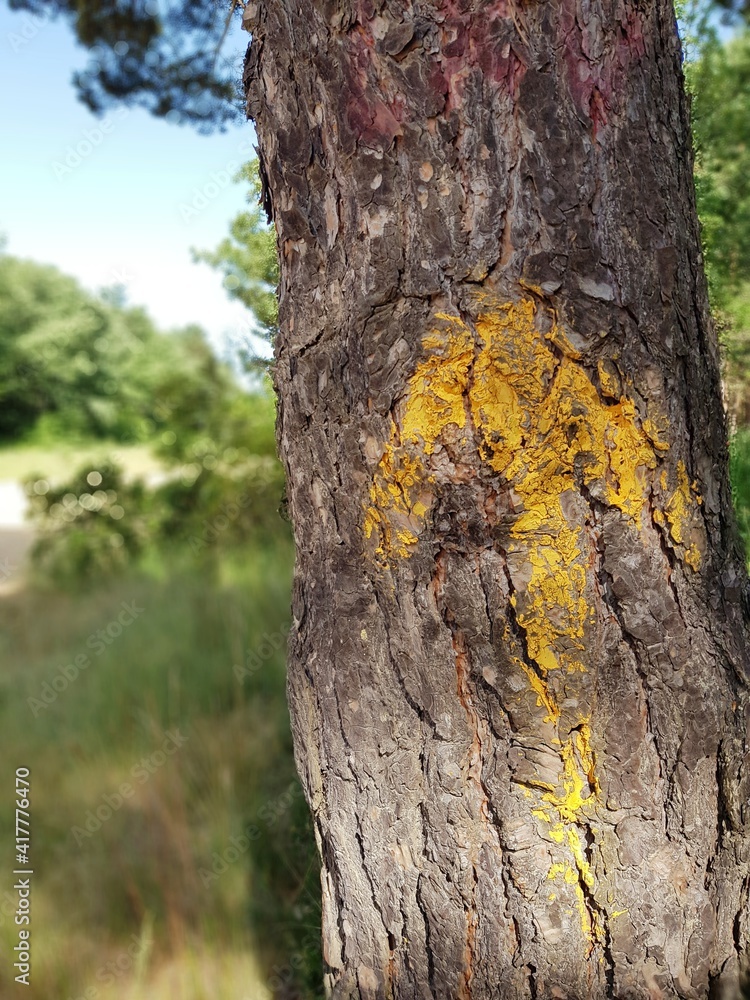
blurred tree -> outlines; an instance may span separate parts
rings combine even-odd
[[[145,316],[137,310],[116,312],[83,291],[76,282],[53,268],[3,255],[0,259],[0,435],[7,438],[29,431],[43,413],[63,414],[69,433],[88,433],[118,437],[129,436],[134,417],[130,387],[123,387],[119,377],[124,368],[132,367],[132,356],[139,353],[153,332]]]
[[[130,483],[125,480],[122,469],[111,463],[100,463],[96,469],[86,467],[78,470],[68,482],[53,487],[46,480],[34,478],[25,484],[36,532],[32,561],[36,582],[47,586],[72,588],[82,584],[98,583],[101,577],[118,574],[144,551],[158,524],[158,506],[141,482]]]
[[[243,118],[236,64],[222,57],[221,48],[232,18],[239,17],[242,5],[233,0],[226,3],[209,0],[183,4],[168,0],[9,0],[10,9],[27,11],[38,16],[63,17],[70,25],[81,45],[89,51],[89,63],[74,75],[74,83],[81,98],[93,112],[102,113],[117,101],[143,107],[155,115],[190,124],[202,131],[223,128],[228,120]]]
[[[717,305],[725,308],[730,298],[749,283],[750,267],[750,31],[745,30],[723,45],[713,34],[701,47],[699,58],[687,64],[686,74],[692,97],[692,123],[697,150],[695,175],[698,205],[707,253],[708,272],[712,294]]]
[[[261,183],[257,158],[245,164],[234,179],[238,182],[246,182],[249,186],[247,197],[249,207],[234,218],[230,225],[230,236],[222,241],[214,251],[193,250],[194,260],[206,262],[224,275],[224,285],[230,296],[242,302],[252,312],[260,335],[270,342],[276,331],[278,312],[276,289],[278,281],[278,262],[273,227],[267,223],[265,212],[261,206]]]
[[[122,288],[109,289],[99,299],[53,268],[0,255],[0,438],[10,439],[29,434],[56,439],[108,437],[123,441],[147,440],[169,468],[168,481],[154,491],[126,481],[117,467],[81,469],[70,481],[52,488],[37,476],[28,484],[40,537],[33,558],[41,574],[56,582],[91,582],[139,559],[148,548],[175,542],[208,559],[242,544],[273,544],[288,536],[288,527],[277,514],[283,491],[283,473],[276,456],[273,401],[267,379],[251,393],[241,387],[229,366],[219,361],[198,326],[161,334],[142,310],[125,308]],[[104,477],[105,483],[90,491],[86,485],[89,476]]]
[[[750,30],[744,29],[726,43],[721,43],[715,32],[709,28],[703,32],[696,58],[686,64],[687,81],[692,94],[692,120],[696,151],[695,182],[712,304],[721,325],[725,350],[725,380],[730,411],[739,426],[750,424]]]
[[[159,333],[143,309],[121,307],[110,295],[108,302],[87,293],[75,281],[51,267],[0,254],[0,439],[11,439],[41,428],[62,436],[107,437],[123,441],[150,440],[168,413],[172,424],[178,426],[183,447],[211,423],[217,424],[216,412],[232,397],[241,393],[228,367],[217,360],[200,328],[194,326],[168,334]]]

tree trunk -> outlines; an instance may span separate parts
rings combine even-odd
[[[288,685],[297,761],[315,823],[322,863],[323,941],[327,988],[333,998],[484,1000],[488,998],[701,998],[733,995],[748,946],[750,780],[746,581],[734,534],[717,356],[699,250],[688,118],[674,15],[669,0],[356,0],[250,0],[244,22],[253,34],[245,79],[281,253],[280,330],[277,346],[278,430],[297,545]]]

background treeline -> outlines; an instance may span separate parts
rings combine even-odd
[[[685,30],[689,36],[686,78],[690,93],[695,152],[695,184],[712,308],[723,348],[724,388],[731,429],[732,470],[736,509],[746,548],[750,545],[750,31],[743,26],[729,41],[721,42],[712,6],[696,6]]]

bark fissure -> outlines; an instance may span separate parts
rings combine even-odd
[[[432,935],[430,927],[429,907],[425,906],[420,897],[420,889],[422,877],[421,874],[418,879],[416,896],[421,914],[423,919],[425,932],[425,941],[427,957],[428,985],[433,1000],[438,1000],[439,995],[436,988],[433,949],[435,946],[432,941]]]
[[[627,627],[624,613],[613,590],[613,578],[604,567],[603,560],[598,569],[598,576],[604,582],[601,591],[605,604],[617,622],[622,636],[630,651],[635,673],[639,680],[642,699],[646,708],[647,726],[647,734],[656,749],[659,766],[659,776],[665,781],[665,794],[662,807],[663,826],[665,835],[669,840],[673,839],[668,820],[669,803],[673,793],[675,763],[667,748],[661,745],[659,728],[655,723],[652,712],[652,685],[649,680],[656,665],[652,662],[648,652]],[[603,557],[605,545],[602,541],[601,553]],[[658,668],[653,675],[658,677]]]
[[[439,610],[450,635],[456,670],[457,696],[466,714],[471,737],[467,774],[470,781],[474,783],[479,794],[479,816],[487,828],[487,833],[501,853],[498,831],[494,826],[489,794],[482,780],[482,766],[488,755],[487,744],[487,722],[481,718],[472,698],[471,687],[471,662],[465,638],[453,619],[450,608],[446,606],[439,582],[441,576],[436,573],[436,596]],[[476,899],[478,877],[475,856],[471,861],[473,881],[470,903],[465,902],[466,912],[466,937],[463,985],[460,995],[468,1000],[472,999],[472,981],[474,974],[474,960],[476,929],[478,918]]]

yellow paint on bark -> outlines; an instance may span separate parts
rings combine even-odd
[[[464,400],[474,353],[474,336],[457,317],[441,314],[436,317],[438,325],[423,341],[424,350],[432,352],[418,367],[408,384],[405,409],[399,426],[392,420],[391,435],[369,490],[369,505],[365,513],[364,531],[367,538],[375,534],[378,539],[377,554],[382,557],[405,558],[413,551],[428,508],[423,495],[433,478],[425,469],[424,456],[432,455],[438,438],[451,423],[462,429],[467,421]]]
[[[568,862],[556,862],[550,868],[547,875],[548,880],[553,880],[561,876],[566,883],[574,888],[576,907],[580,917],[582,933],[592,947],[597,938],[590,913],[586,903],[585,895],[580,880],[578,870]],[[554,900],[554,894],[547,898]]]
[[[530,299],[506,303],[490,302],[486,295],[473,332],[458,315],[437,314],[434,328],[422,340],[427,355],[409,380],[399,418],[392,422],[391,434],[371,484],[364,525],[366,538],[377,537],[376,553],[383,559],[405,558],[414,550],[428,510],[435,479],[429,467],[438,440],[449,428],[466,429],[468,408],[474,427],[466,431],[484,462],[503,477],[523,506],[510,532],[516,550],[527,550],[532,574],[516,614],[529,639],[530,654],[544,672],[564,665],[570,670],[583,669],[575,650],[582,650],[588,603],[585,598],[586,562],[581,549],[581,527],[566,518],[562,501],[585,486],[639,526],[650,495],[649,473],[668,449],[661,420],[640,417],[632,400],[619,393],[620,379],[610,363],[598,363],[599,393],[564,328],[555,321],[545,335],[539,331],[535,303]],[[683,465],[679,464],[677,488],[664,508],[674,542],[681,544],[694,502]],[[695,569],[701,557],[693,542],[683,557]]]
[[[537,704],[546,709],[547,715],[544,721],[556,724],[560,716],[560,710],[556,701],[550,691],[547,683],[534,669],[522,660],[513,658],[517,664],[527,676],[530,685],[532,689],[537,695]]]
[[[562,772],[562,786],[565,792],[560,796],[553,791],[545,794],[543,799],[557,810],[562,822],[578,824],[581,820],[581,810],[586,806],[592,806],[592,795],[595,802],[599,792],[599,785],[595,771],[595,758],[591,745],[590,725],[583,722],[562,746],[560,753],[563,767]]]
[[[416,525],[424,516],[425,505],[413,497],[414,491],[422,487],[425,480],[424,469],[419,459],[403,451],[388,447],[380,462],[378,473],[369,489],[371,505],[366,512],[364,526],[365,534],[368,538],[377,530],[381,539],[378,550],[381,555],[387,551],[391,556],[406,558],[417,542]]]
[[[695,490],[695,484],[691,487],[684,463],[680,460],[677,464],[677,484],[676,488],[665,505],[664,514],[669,525],[670,534],[674,542],[685,547],[684,561],[696,572],[700,566],[701,558],[699,550],[694,541],[687,545],[687,540],[691,530],[691,524],[696,505],[701,503],[702,499]]]
[[[558,726],[562,711],[548,681],[550,671],[561,669],[572,676],[585,671],[586,632],[594,614],[589,543],[583,524],[588,501],[580,499],[584,489],[617,510],[640,531],[649,516],[666,525],[686,564],[697,570],[701,557],[691,532],[697,503],[683,463],[677,463],[677,486],[661,506],[652,501],[654,472],[669,450],[664,416],[644,416],[623,392],[620,374],[611,362],[598,362],[596,387],[567,331],[556,321],[543,333],[535,303],[530,298],[500,304],[483,295],[473,330],[460,317],[441,313],[422,343],[427,353],[410,379],[392,424],[390,439],[373,477],[365,517],[365,535],[376,540],[376,552],[382,561],[408,557],[414,550],[440,480],[451,471],[435,459],[438,443],[459,441],[472,468],[488,467],[502,479],[517,510],[503,543],[514,589],[510,599],[532,663],[514,660],[525,673],[546,722]],[[547,824],[550,840],[568,849],[572,862],[554,862],[548,876],[576,885],[583,929],[593,948],[599,917],[587,907],[583,887],[594,888],[594,877],[579,838],[600,795],[588,715],[574,732],[560,735],[560,783],[556,788],[543,781],[530,781],[535,803],[532,814]],[[667,496],[668,475],[665,467],[660,478],[661,496]]]

